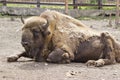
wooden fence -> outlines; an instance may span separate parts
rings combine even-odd
[[[67,6],[73,6],[74,9],[76,9],[80,6],[96,6],[99,8],[97,9],[102,9],[103,6],[115,6],[115,1],[117,0],[104,0],[104,2],[103,4],[103,0],[4,0],[0,0],[0,4],[1,3],[5,6],[7,6],[7,4],[29,4],[36,5],[36,7],[40,7],[42,5],[52,5],[65,6],[65,3],[65,1],[68,1],[68,3],[66,3],[67,4],[69,5]]]

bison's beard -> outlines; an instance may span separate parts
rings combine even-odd
[[[41,46],[37,47],[33,46],[24,46],[24,48],[28,56],[28,57],[33,58],[34,58],[35,60],[36,56],[41,55],[42,47]]]

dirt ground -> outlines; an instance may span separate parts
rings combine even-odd
[[[19,53],[23,51],[24,50],[20,43],[21,37],[21,31],[18,31],[22,28],[22,24],[19,19],[15,19],[15,21],[11,21],[10,18],[0,18],[0,80],[120,80],[120,64],[117,63],[117,64],[105,66],[103,67],[87,67],[84,63],[80,63],[62,64],[52,64],[44,62],[40,63],[35,62],[30,60],[31,59],[24,58],[20,58],[18,62],[9,63],[5,60],[7,59],[6,57],[10,55]],[[85,24],[99,31],[108,31],[115,36],[115,38],[119,40],[120,42],[120,35],[119,37],[120,31],[120,30],[108,27],[106,27],[108,24],[108,20],[104,19],[105,20],[87,20],[81,21]]]

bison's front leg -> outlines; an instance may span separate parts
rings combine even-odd
[[[67,53],[68,53],[69,57],[70,60],[74,60],[74,54],[70,48],[66,45],[63,44],[60,48]]]
[[[7,61],[10,62],[15,62],[21,57],[33,58],[33,56],[31,56],[26,52],[21,52],[23,53],[12,55],[7,57]]]
[[[7,61],[10,62],[14,62],[18,60],[21,56],[23,56],[27,57],[26,52],[23,52],[23,53],[12,55],[7,57]]]
[[[50,52],[50,50],[49,50],[45,48],[46,49],[39,49],[34,52],[36,53],[35,57],[34,57],[36,62],[41,62],[46,61],[44,60],[48,58],[47,57]],[[42,50],[42,51],[41,52],[41,50]]]
[[[48,56],[47,61],[53,63],[70,63],[70,58],[68,57],[70,57],[68,53],[67,53],[63,50],[60,48],[55,48]]]

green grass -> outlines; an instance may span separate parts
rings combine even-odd
[[[37,5],[26,4],[7,4],[8,7],[22,7],[35,8],[36,6]]]
[[[32,8],[36,8],[36,5],[26,4],[7,4],[8,7],[23,7]],[[55,6],[51,5],[41,5],[40,8],[45,8],[58,9],[65,9],[65,6],[61,6],[53,5]],[[86,10],[97,9],[99,7],[95,6],[79,6],[78,9],[81,10]],[[115,5],[114,7],[103,7],[103,10],[112,10],[116,9]],[[69,6],[68,9],[73,9],[73,6]],[[3,5],[1,4],[0,4],[1,7]]]
[[[75,19],[82,20],[98,20],[109,19],[109,17],[99,16],[95,17],[91,17],[85,16],[87,17],[82,16],[78,18]],[[10,17],[20,18],[20,16],[14,16],[4,15],[0,14],[0,18],[12,18]],[[114,16],[112,16],[111,19],[113,20],[117,17]],[[31,17],[29,16],[24,16],[24,18]]]
[[[7,4],[8,7],[19,7],[32,8],[36,8],[36,5],[26,4],[28,5],[24,4]],[[46,8],[59,9],[64,9],[66,7],[62,6],[58,6],[46,5],[48,6],[44,5],[41,5],[40,8]]]
[[[1,2],[0,4],[0,8],[2,6]]]
[[[117,8],[115,7],[103,7],[103,10],[115,10]]]
[[[11,16],[7,15],[2,15],[2,13],[0,13],[0,18],[7,18],[8,17],[9,18]]]
[[[45,8],[50,9],[65,9],[65,6],[54,6],[50,5],[46,6],[47,5],[41,5],[40,8],[42,8],[47,9]]]
[[[109,19],[109,17],[99,16],[95,17],[80,17],[75,19],[82,20],[98,20]],[[111,19],[115,19],[115,16],[112,16]]]

